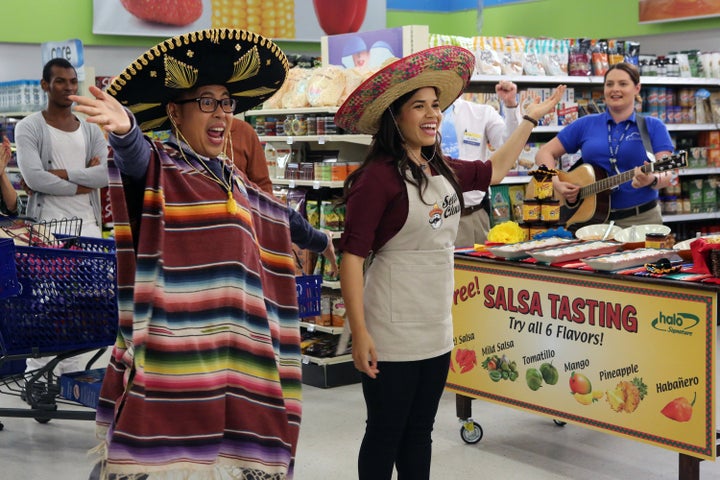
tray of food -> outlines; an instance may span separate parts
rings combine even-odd
[[[574,244],[580,241],[576,239],[567,239],[559,237],[548,238],[510,244],[491,246],[487,248],[493,255],[509,259],[520,259],[529,257],[532,251],[540,249],[545,249],[562,245]]]
[[[569,261],[616,252],[621,247],[620,243],[608,241],[592,241],[590,242],[584,242],[561,246],[548,249],[537,250],[530,252],[531,256],[540,262],[547,263],[556,263]]]
[[[709,243],[720,243],[720,235],[715,234],[713,235],[709,235],[688,239],[681,242],[676,243],[673,247],[673,249],[678,250],[690,250],[690,246],[692,242],[700,238],[704,239]]]
[[[582,262],[586,264],[593,269],[599,271],[613,271],[640,266],[649,263],[656,262],[662,258],[666,258],[671,262],[681,261],[682,259],[673,249],[663,249],[641,248],[638,249],[596,256],[582,259]]]

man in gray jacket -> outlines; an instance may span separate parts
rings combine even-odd
[[[66,59],[52,59],[44,65],[41,85],[48,97],[46,108],[23,119],[16,125],[15,133],[17,160],[26,188],[30,194],[27,207],[27,215],[37,221],[58,220],[76,217],[82,219],[82,236],[100,237],[102,233],[102,222],[100,188],[108,185],[107,164],[108,146],[102,131],[96,126],[85,122],[74,115],[72,108],[73,103],[67,96],[78,93],[78,80],[76,70]],[[81,369],[78,357],[72,357],[61,362],[56,370],[57,374]],[[47,364],[47,358],[28,358],[27,371],[38,369]]]
[[[75,217],[82,218],[82,236],[100,237],[102,232],[100,189],[108,184],[106,164],[108,149],[104,135],[98,127],[85,122],[74,115],[69,95],[77,94],[78,88],[77,74],[73,66],[65,59],[51,59],[44,67],[41,85],[48,97],[47,106],[43,111],[32,114],[18,122],[15,131],[18,164],[24,181],[31,193],[27,208],[27,215],[36,220],[56,220]]]

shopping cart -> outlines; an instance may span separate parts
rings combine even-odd
[[[52,372],[61,360],[96,351],[86,365],[87,370],[115,340],[118,329],[115,245],[113,241],[58,233],[73,220],[61,225],[45,223],[30,226],[28,246],[15,245],[13,241],[0,241],[0,285],[6,285],[0,292],[0,373],[7,366],[24,366],[26,358],[53,357],[43,368],[29,372],[12,372],[0,377],[0,394],[19,396],[30,408],[0,408],[0,416],[35,418],[38,422],[45,423],[54,418],[73,419],[94,419],[95,410],[71,409],[58,409],[59,405],[79,405],[60,398],[59,378]],[[7,268],[8,258],[14,258],[14,272]]]

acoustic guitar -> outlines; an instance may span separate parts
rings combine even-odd
[[[555,198],[561,202],[561,209],[560,218],[567,228],[573,225],[573,229],[578,228],[584,224],[606,223],[609,217],[611,208],[609,190],[632,179],[634,175],[633,169],[609,177],[604,170],[596,166],[578,162],[572,170],[566,172],[558,171],[558,180],[581,186],[575,203],[570,204],[560,195],[556,191]],[[642,173],[660,172],[687,166],[687,152],[683,150],[671,156],[641,166]],[[534,198],[533,182],[529,183],[525,198]]]

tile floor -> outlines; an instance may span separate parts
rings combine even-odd
[[[460,425],[455,414],[455,395],[447,391],[442,399],[435,427],[432,480],[464,479],[535,480],[647,480],[678,478],[677,454],[667,450],[569,424],[563,427],[556,426],[550,419],[478,400],[473,402],[473,418],[481,424],[484,431],[484,438],[475,445],[464,444],[459,435]],[[363,433],[364,409],[360,385],[352,385],[327,389],[306,386],[304,390],[304,415],[297,456],[295,480],[342,480],[355,478],[356,453]],[[46,424],[40,424],[33,419],[4,417],[0,414],[5,429],[0,432],[0,480],[85,480],[92,466],[87,451],[95,445],[93,422],[77,420],[52,420]],[[701,462],[701,480],[720,479],[720,463]],[[19,407],[23,405],[16,397],[0,394],[0,408]]]

